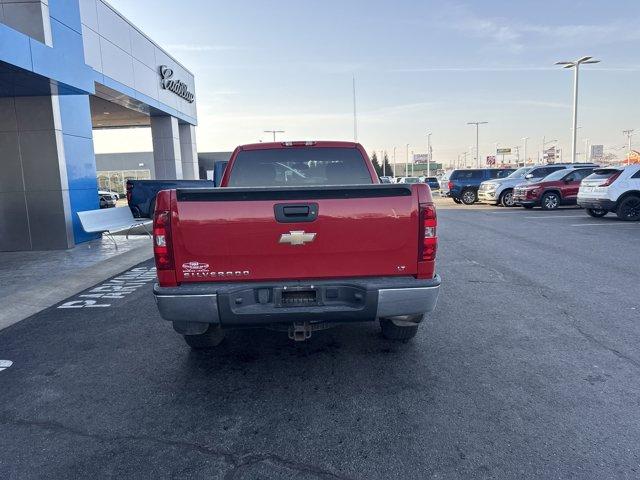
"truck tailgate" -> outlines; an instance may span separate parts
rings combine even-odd
[[[172,209],[173,243],[177,282],[206,281],[313,279],[366,276],[386,276],[415,274],[417,270],[418,232],[418,195],[409,185],[365,185],[333,187],[178,189]]]

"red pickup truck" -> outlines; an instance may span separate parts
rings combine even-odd
[[[226,329],[238,327],[266,327],[285,330],[293,340],[306,340],[315,331],[339,323],[380,320],[384,337],[404,340],[413,337],[424,314],[434,310],[441,280],[435,273],[437,219],[429,188],[424,184],[381,184],[362,145],[349,142],[283,142],[239,146],[233,153],[219,188],[196,188],[165,190],[158,193],[153,225],[154,249],[158,280],[153,290],[159,311],[192,348],[209,348],[221,343]]]

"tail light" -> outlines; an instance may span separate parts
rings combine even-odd
[[[174,270],[174,261],[172,252],[171,221],[171,212],[167,210],[163,210],[154,212],[153,231],[153,244],[155,260],[157,271],[168,270]]]
[[[420,223],[419,250],[418,261],[434,261],[436,257],[437,247],[437,218],[435,206],[431,204],[422,204],[420,207]]]
[[[448,185],[448,188],[450,191],[453,190],[454,186],[454,183],[451,181],[449,181],[447,185]]]
[[[131,198],[131,194],[132,186],[128,181],[126,184],[126,195],[127,201],[130,205]]]
[[[618,171],[609,177],[605,182],[600,185],[600,187],[605,187],[609,186],[621,175],[622,171]]]

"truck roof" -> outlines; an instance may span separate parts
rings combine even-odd
[[[324,148],[358,148],[359,144],[355,142],[341,141],[308,141],[297,141],[275,142],[265,142],[241,145],[237,148],[240,150],[250,150],[273,149],[277,149],[289,147],[306,146],[310,146]]]

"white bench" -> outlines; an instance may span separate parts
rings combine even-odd
[[[141,225],[149,237],[152,235],[147,227],[152,221],[148,219],[135,219],[128,207],[117,207],[79,212],[77,213],[83,228],[87,233],[104,233],[113,241],[117,250],[117,243],[112,234],[119,231],[127,230],[126,237],[128,239],[131,229]]]

